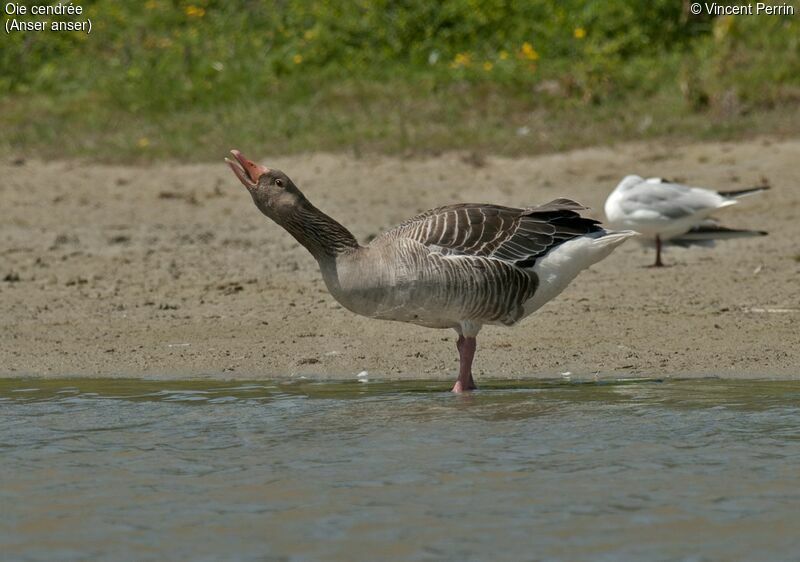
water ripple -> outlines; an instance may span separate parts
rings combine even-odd
[[[233,382],[0,379],[0,544],[11,560],[134,558],[138,560],[189,559],[261,560],[266,559],[498,560],[789,559],[800,549],[794,522],[800,498],[800,382],[706,380],[608,384],[493,383],[470,397],[451,396],[443,383]]]

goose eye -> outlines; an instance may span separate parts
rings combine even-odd
[[[283,181],[280,179],[275,179],[275,185],[279,187],[283,187]]]

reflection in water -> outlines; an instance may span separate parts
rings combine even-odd
[[[441,383],[261,383],[177,381],[0,379],[0,552],[10,560],[163,559],[293,560],[334,559],[471,560],[788,559],[800,552],[796,521],[800,499],[800,382],[727,381],[707,380],[608,384],[496,383],[469,397],[451,396]]]

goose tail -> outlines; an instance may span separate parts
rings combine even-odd
[[[613,249],[623,243],[628,239],[634,237],[639,236],[638,232],[631,230],[603,230],[600,236],[594,240],[594,244],[601,247],[608,247],[609,249]]]

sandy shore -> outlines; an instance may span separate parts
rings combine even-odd
[[[253,378],[308,376],[351,378],[364,369],[374,378],[453,378],[458,365],[453,333],[360,318],[339,307],[326,291],[313,259],[289,235],[261,215],[221,159],[217,163],[197,165],[166,163],[150,167],[96,165],[89,162],[2,161],[0,165],[0,374],[4,376],[119,376]],[[346,157],[322,154],[273,158],[260,154],[262,161],[287,172],[315,204],[342,222],[362,241],[423,209],[464,200],[522,206],[566,195],[592,207],[600,218],[605,197],[624,173],[664,176],[719,189],[743,188],[768,178],[774,189],[719,214],[727,226],[768,229],[770,237],[723,242],[714,249],[671,250],[666,256],[669,268],[649,269],[652,253],[631,242],[581,276],[559,297],[514,329],[486,327],[481,334],[475,369],[478,378],[556,377],[567,370],[575,376],[698,376],[800,378],[800,178],[797,173],[800,140],[759,140],[749,142],[682,145],[636,144],[520,159],[463,157],[453,154],[421,160]]]

